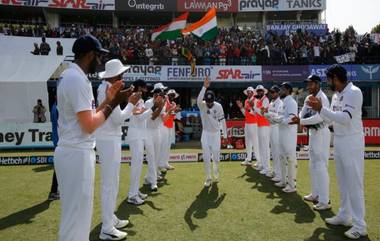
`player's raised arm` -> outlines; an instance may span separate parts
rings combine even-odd
[[[203,101],[204,96],[207,89],[207,87],[208,89],[210,85],[210,81],[208,77],[207,75],[204,81],[203,86],[197,98],[197,104],[199,108],[199,109],[204,108],[205,103]]]

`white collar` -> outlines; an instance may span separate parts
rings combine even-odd
[[[284,101],[290,98],[292,98],[292,96],[291,95],[287,95],[284,99]]]
[[[320,97],[321,96],[323,92],[321,88],[316,95],[316,97]]]
[[[349,82],[345,87],[340,93],[341,94],[342,94],[352,87],[353,83],[352,85],[352,82]]]

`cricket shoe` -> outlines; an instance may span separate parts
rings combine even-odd
[[[351,228],[343,234],[350,239],[358,239],[364,236],[367,236],[368,234],[366,230],[364,229],[365,230],[360,230],[357,228],[353,227]]]
[[[158,186],[156,184],[152,184],[150,190],[153,192],[157,192],[158,190]]]
[[[303,197],[304,201],[313,202],[315,204],[319,203],[318,202],[318,196],[313,196],[312,194],[308,194],[310,195],[307,195]]]
[[[327,224],[334,225],[340,225],[348,227],[351,227],[352,225],[351,221],[347,220],[345,220],[341,218],[338,216],[334,216],[330,218],[326,218],[325,221]]]
[[[286,187],[286,184],[280,181],[280,182],[275,183],[274,185],[278,187],[282,188]]]
[[[321,203],[320,202],[315,205],[313,205],[313,209],[316,211],[322,211],[331,210],[331,206],[332,205],[328,204]]]
[[[281,180],[281,178],[277,176],[273,177],[271,180],[274,182],[280,182]]]
[[[260,165],[255,164],[253,167],[255,170],[259,171],[263,170],[263,167]]]
[[[128,197],[127,203],[128,202],[130,204],[136,205],[140,205],[144,204],[145,201],[142,199],[141,199],[139,195],[135,195],[134,197]]]
[[[264,175],[268,172],[266,170],[262,169],[259,173],[263,175]]]
[[[286,187],[282,189],[283,192],[288,193],[293,193],[297,191],[297,189],[292,187],[289,185],[286,186]]]
[[[206,179],[206,181],[204,183],[204,187],[210,187],[212,183],[212,179],[210,178]]]
[[[120,231],[115,228],[109,232],[105,232],[101,231],[99,238],[102,240],[122,240],[126,238],[128,233]]]
[[[269,172],[266,172],[265,176],[269,178],[273,178],[274,176],[274,175],[271,171],[267,171]]]
[[[176,168],[174,166],[168,165],[165,167],[165,169],[169,170],[173,170]]]
[[[157,182],[161,182],[165,179],[160,175],[158,175],[157,178]]]
[[[129,220],[124,220],[116,219],[114,226],[116,229],[121,229],[127,227],[129,224],[130,223]]]
[[[139,191],[138,196],[143,200],[144,200],[148,198],[148,195],[140,192]]]
[[[252,166],[252,162],[246,159],[245,161],[241,162],[241,165],[244,166]]]

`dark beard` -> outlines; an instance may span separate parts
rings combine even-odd
[[[336,88],[334,84],[330,84],[328,85],[331,90],[334,91],[336,90]]]
[[[97,59],[95,58],[94,57],[91,63],[90,64],[88,72],[89,70],[89,74],[94,74],[96,73],[97,63]]]

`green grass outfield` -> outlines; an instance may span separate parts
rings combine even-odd
[[[0,150],[0,157],[11,156],[32,156],[39,155],[44,156],[53,155],[53,150],[36,150],[32,151],[28,150],[24,150],[20,149],[21,150]],[[176,147],[171,149],[171,153],[199,153],[202,151],[200,145],[200,143],[197,143],[198,147],[186,148],[188,147],[179,147],[181,148]],[[222,153],[244,152],[246,150],[242,149],[222,149]],[[364,151],[380,151],[380,146],[366,146]],[[122,152],[123,152],[124,156],[130,154],[129,150],[125,147]],[[332,152],[332,147],[331,150]]]
[[[334,215],[337,211],[339,200],[335,175],[334,162],[330,160],[331,191],[332,211],[319,213],[312,210],[311,204],[302,201],[302,196],[309,193],[308,161],[299,161],[298,178],[298,194],[283,194],[273,183],[253,169],[240,166],[238,162],[225,162],[221,164],[221,182],[208,190],[203,188],[204,175],[202,163],[175,163],[176,170],[169,172],[158,192],[151,195],[145,205],[137,207],[126,204],[126,197],[128,189],[130,168],[128,164],[122,164],[120,179],[120,188],[116,213],[121,218],[130,218],[131,224],[126,230],[129,235],[127,240],[146,241],[170,241],[175,240],[224,241],[265,241],[330,240],[334,241],[345,240],[342,235],[347,228],[326,226],[323,219]],[[50,202],[46,201],[50,186],[52,167],[48,165],[40,166],[0,166],[0,241],[53,241],[57,239],[60,210],[59,201]],[[380,240],[380,160],[367,160],[365,174],[366,220],[368,224],[369,238],[364,240]],[[99,165],[97,165],[92,230],[90,240],[98,240],[101,220],[100,205],[100,191]],[[146,173],[146,164],[142,172]]]

